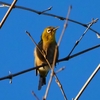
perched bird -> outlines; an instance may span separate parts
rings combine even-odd
[[[35,61],[35,66],[44,65],[42,64],[47,64],[46,59],[50,62],[48,63],[53,63],[54,54],[55,50],[55,46],[57,46],[56,40],[55,37],[56,31],[58,28],[59,27],[54,27],[50,26],[50,27],[45,28],[42,34],[40,42],[37,44],[37,46],[34,51]],[[50,69],[49,65],[45,66],[44,66],[38,69],[36,69],[36,75],[39,74],[40,78],[39,76],[39,81],[38,90],[40,90],[42,86],[46,84],[46,77]],[[56,62],[58,59],[58,55],[59,55],[58,51],[58,47],[57,49],[57,51]],[[44,55],[45,53],[45,59],[44,57],[41,53],[41,51]]]

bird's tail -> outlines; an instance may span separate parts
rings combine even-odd
[[[41,77],[40,75],[39,80],[38,90],[41,90],[42,86],[46,84],[46,77]]]

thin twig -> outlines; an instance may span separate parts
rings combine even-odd
[[[52,6],[49,7],[49,8],[40,12],[39,14],[42,14],[46,12],[51,10],[52,8]]]
[[[82,35],[79,39],[80,40],[77,40],[75,44],[69,54],[68,57],[71,55],[75,48],[80,42],[82,40],[86,33],[92,25],[98,21],[98,18],[96,18],[96,19],[91,21]]]
[[[58,45],[58,48],[60,44],[65,31],[67,26],[68,26],[68,20],[72,7],[73,6],[70,6],[68,12],[67,16],[66,17],[66,18],[63,29],[61,34],[57,45]]]
[[[39,99],[35,93],[36,92],[32,91],[33,96],[37,99],[35,100],[39,100]]]
[[[51,70],[50,78],[46,89],[45,94],[43,98],[43,100],[46,100],[50,87],[53,77],[55,74],[53,73],[55,73],[53,69],[54,69],[55,64],[56,60],[57,48],[57,46],[55,47],[54,58]]]
[[[35,45],[44,58],[45,59],[47,63],[51,70],[51,66],[49,62],[46,58],[46,57],[45,53],[40,50],[37,44],[31,35],[27,30],[26,32],[27,34]]]
[[[88,79],[83,86],[77,95],[74,100],[78,100],[79,98],[82,94],[86,88],[92,80],[95,75],[96,75],[100,68],[100,63],[96,68]]]
[[[40,50],[37,44],[31,35],[27,30],[26,32],[27,34],[35,45],[41,54],[44,56],[43,52]]]
[[[96,37],[100,39],[100,35],[96,34],[98,36]]]
[[[57,74],[65,69],[65,67],[62,67],[55,72]]]
[[[2,27],[8,16],[13,8],[17,1],[18,0],[14,0],[8,10],[0,23],[0,29]]]
[[[36,14],[40,14],[42,12],[40,11],[39,11],[29,8],[21,6],[15,5],[14,8],[18,8],[24,10],[36,13]],[[56,18],[60,19],[61,20],[66,20],[66,19],[65,17],[59,16],[54,14],[48,13],[42,13],[42,15],[50,16]],[[89,25],[76,21],[71,19],[67,19],[67,20],[74,23],[78,24],[84,27],[87,27]],[[1,2],[0,0],[0,4],[6,5],[7,7],[7,5],[10,6],[11,4],[5,2]],[[89,29],[99,35],[100,35],[100,33],[91,28],[89,28]]]
[[[64,100],[68,100],[65,93],[62,85],[56,74],[53,76],[55,76],[57,85],[58,85],[64,97]]]

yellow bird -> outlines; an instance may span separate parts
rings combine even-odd
[[[57,31],[58,27],[54,27],[50,26],[50,27],[45,28],[42,34],[40,42],[36,45],[39,46],[35,48],[34,52],[35,62],[35,66],[38,66],[43,64],[47,64],[46,60],[45,59],[43,55],[40,53],[43,52],[44,53],[46,58],[49,62],[49,63],[53,63],[54,54],[56,45],[57,45],[55,37],[56,29]],[[47,65],[47,66],[42,67],[36,70],[36,76],[39,72],[39,77],[40,75],[39,80],[38,90],[40,90],[42,86],[46,84],[46,77],[50,69],[51,68]],[[57,62],[58,58],[59,53],[57,48],[57,53],[56,60]]]

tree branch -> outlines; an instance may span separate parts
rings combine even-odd
[[[14,8],[16,8],[28,11],[33,12],[40,15],[40,14],[43,15],[49,16],[60,19],[61,20],[67,20],[71,22],[78,24],[84,27],[88,27],[88,24],[85,24],[74,20],[67,18],[69,19],[64,18],[66,17],[59,16],[54,14],[48,13],[41,11],[36,10],[29,8],[21,6],[15,5]],[[4,2],[0,1],[0,4],[5,5],[5,7],[7,7],[11,5],[11,4]],[[100,36],[100,33],[91,28],[89,28],[90,30],[94,32]],[[50,8],[50,10],[51,10],[51,9]],[[43,12],[43,13],[42,14],[42,12]]]
[[[5,15],[0,23],[0,29],[2,27],[7,18],[14,6],[17,1],[18,0],[13,0],[12,4],[10,6]]]
[[[16,73],[5,76],[0,78],[0,81],[7,79],[12,79],[12,78],[20,75],[31,71],[35,70],[39,68],[47,65],[48,64],[45,64],[38,66],[27,69],[26,70],[20,71]],[[68,56],[58,60],[57,62],[67,61],[71,59],[72,58],[76,57],[80,55],[90,51],[100,47],[100,44],[97,45],[92,47],[77,53],[72,55],[68,57]]]
[[[94,20],[94,19],[90,22],[88,26],[82,35],[79,39],[79,41],[78,39],[70,52],[68,56],[70,56],[74,50],[75,48],[83,38],[84,37],[86,33],[92,25],[98,21],[98,17],[97,19]]]
[[[93,78],[97,73],[100,69],[100,64],[99,64],[90,76],[81,89],[75,98],[75,99],[72,100],[78,100],[81,95],[89,84],[92,80]]]

